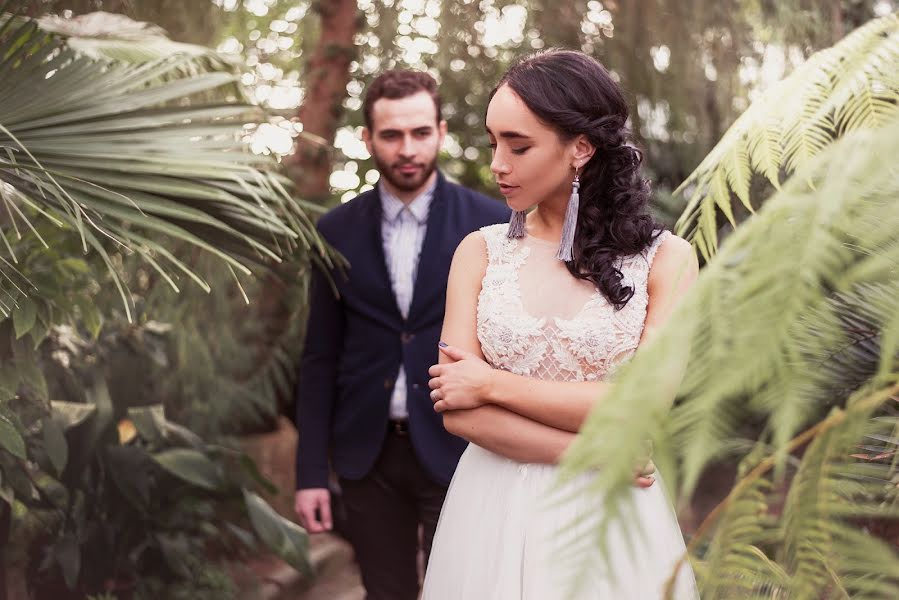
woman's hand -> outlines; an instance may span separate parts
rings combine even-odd
[[[441,343],[439,350],[454,362],[434,365],[429,369],[429,375],[433,378],[429,379],[430,394],[436,412],[475,408],[486,404],[488,400],[488,392],[494,371],[484,360],[472,353]]]

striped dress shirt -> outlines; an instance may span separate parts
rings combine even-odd
[[[387,268],[398,307],[404,319],[408,317],[421,250],[427,228],[427,220],[436,182],[407,205],[387,190],[383,184],[379,184],[379,191],[382,205],[382,241]],[[403,366],[400,365],[391,399],[389,415],[393,419],[404,419],[408,417],[407,404],[406,376]]]

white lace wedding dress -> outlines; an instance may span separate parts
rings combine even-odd
[[[586,477],[560,490],[556,488],[557,466],[518,463],[470,443],[458,465],[442,510],[424,584],[423,600],[553,600],[557,599],[652,600],[662,597],[663,587],[686,548],[674,512],[660,482],[647,489],[634,488],[629,509],[609,532],[606,541],[611,568],[599,552],[595,533],[589,530],[604,509],[579,490],[590,482]],[[491,366],[534,378],[568,381],[602,381],[635,352],[642,332],[648,302],[647,279],[654,254],[669,233],[663,232],[645,252],[622,260],[623,284],[634,287],[634,295],[623,309],[616,311],[591,283],[573,278],[556,256],[556,244],[528,236],[517,241],[506,238],[507,224],[482,228],[488,251],[488,265],[478,300],[477,331],[483,353]],[[686,564],[677,575],[674,598],[678,600],[697,598],[693,573]],[[622,519],[641,528],[644,535],[627,533],[618,525]]]

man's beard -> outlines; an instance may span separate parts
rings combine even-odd
[[[389,183],[395,188],[403,192],[411,192],[418,189],[430,178],[431,174],[435,171],[437,159],[436,155],[429,163],[425,163],[418,161],[398,161],[389,165],[381,160],[375,151],[373,154],[375,164],[382,177],[386,178]],[[404,176],[399,172],[399,168],[411,164],[421,168],[413,175],[409,176]]]

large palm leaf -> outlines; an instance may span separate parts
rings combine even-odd
[[[599,505],[611,508],[595,532],[601,535],[610,520],[624,513],[632,466],[646,439],[654,439],[658,466],[681,500],[692,494],[702,468],[732,449],[739,425],[749,420],[764,423],[764,435],[751,453],[738,454],[743,473],[728,497],[699,528],[690,546],[694,550],[713,540],[703,557],[711,568],[700,568],[707,597],[734,597],[742,582],[741,597],[805,597],[812,588],[824,597],[892,597],[884,592],[899,583],[899,556],[893,548],[863,532],[854,519],[898,515],[889,495],[892,465],[858,464],[848,456],[870,435],[882,437],[895,425],[870,418],[887,408],[899,394],[899,245],[895,233],[899,228],[899,173],[893,158],[899,153],[899,118],[879,129],[854,131],[804,164],[753,218],[736,230],[705,270],[669,325],[621,372],[610,395],[597,406],[562,466],[567,476],[598,468],[595,489]],[[790,453],[805,447],[782,516],[765,504],[765,488],[783,481]],[[679,403],[669,412],[672,389],[679,389]],[[685,356],[689,363],[680,383]]]
[[[742,114],[698,167],[674,193],[690,195],[687,206],[676,226],[677,232],[692,240],[707,259],[717,248],[718,214],[722,215],[735,227],[737,220],[733,206],[733,196],[751,213],[760,202],[750,197],[754,175],[760,175],[778,189],[783,179],[846,133],[860,128],[881,127],[899,113],[899,15],[889,15],[872,21],[852,33],[833,47],[817,52],[780,83],[768,90]]]
[[[247,130],[244,124],[261,116],[255,107],[232,99],[213,104],[200,103],[196,98],[237,81],[231,71],[195,73],[186,68],[195,58],[180,54],[152,61],[133,63],[92,58],[70,47],[56,35],[41,31],[37,22],[0,16],[0,184],[0,195],[12,227],[35,230],[32,221],[42,217],[78,233],[84,250],[94,250],[109,267],[130,316],[130,299],[124,282],[117,276],[109,252],[110,244],[139,253],[177,289],[179,273],[208,288],[202,277],[171,251],[173,242],[191,245],[217,256],[237,273],[249,274],[254,266],[279,260],[298,245],[318,260],[330,261],[332,256],[316,233],[308,214],[317,208],[294,198],[288,180],[276,173],[274,159],[249,153],[242,139]],[[0,263],[0,278],[13,298],[22,295],[27,286],[8,284],[17,277],[9,263]],[[4,237],[5,247],[12,262],[16,261],[14,246]]]

